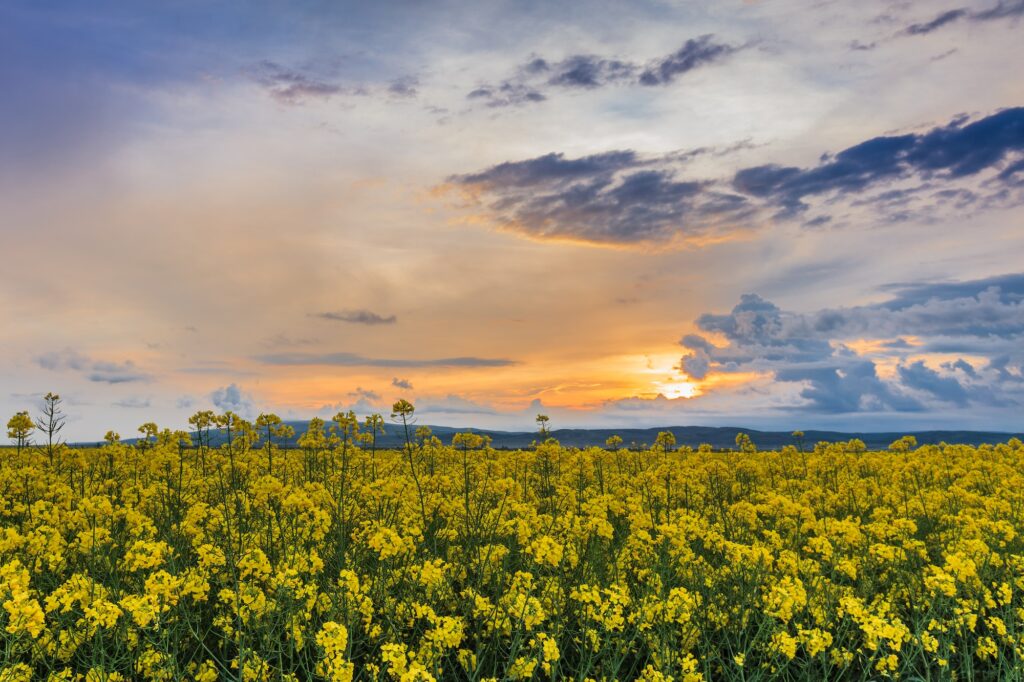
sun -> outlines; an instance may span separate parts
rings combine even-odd
[[[678,380],[669,380],[662,382],[655,382],[658,392],[666,397],[671,399],[686,398],[691,398],[697,396],[700,392],[697,385],[684,379]]]

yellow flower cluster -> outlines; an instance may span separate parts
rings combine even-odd
[[[211,415],[207,423],[222,426],[215,446],[207,429],[195,448],[153,429],[148,441],[134,445],[111,438],[102,448],[60,449],[52,460],[28,447],[0,452],[0,682],[31,680],[110,682],[129,680],[248,681],[619,680],[1018,679],[1024,664],[1024,448],[1017,440],[995,446],[922,446],[901,438],[888,452],[867,452],[860,441],[760,452],[748,437],[734,451],[678,448],[666,437],[650,449],[568,449],[549,439],[532,450],[498,451],[480,437],[460,437],[452,448],[421,430],[402,450],[379,450],[351,415],[340,415],[332,432],[317,419],[297,449],[282,449],[236,417]]]

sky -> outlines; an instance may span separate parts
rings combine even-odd
[[[1020,430],[1024,413],[1024,1],[680,1],[190,2],[8,0],[0,5],[0,315],[0,410],[33,410],[48,390],[64,397],[69,439],[97,439],[110,428],[131,435],[143,421],[180,429],[197,409],[231,410],[250,418],[266,411],[297,420],[347,410],[386,414],[399,397],[415,403],[420,423],[505,429],[530,429],[538,412],[551,415],[551,427],[709,425],[869,431],[936,428]]]

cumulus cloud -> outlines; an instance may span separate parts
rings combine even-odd
[[[518,364],[514,360],[499,358],[481,358],[469,356],[444,358],[417,359],[397,358],[372,358],[352,353],[341,352],[320,354],[308,353],[282,353],[257,356],[257,360],[266,364],[277,365],[305,365],[352,366],[393,368],[452,367],[503,367]]]
[[[1019,346],[1024,337],[1024,273],[963,282],[896,284],[884,287],[890,298],[875,304],[802,313],[787,311],[755,294],[746,294],[729,313],[701,315],[695,323],[704,334],[690,334],[679,341],[687,351],[681,362],[682,369],[693,379],[703,379],[713,373],[755,372],[770,374],[776,382],[801,384],[802,404],[793,407],[823,413],[870,411],[915,412],[926,408],[929,401],[965,407],[971,404],[1010,404],[1024,400],[1017,388],[1024,358]],[[952,352],[989,355],[989,365],[983,372],[962,358],[952,362],[929,361],[929,354]],[[882,341],[874,352],[858,353],[850,346],[863,339]],[[896,362],[895,376],[881,377],[878,371],[878,362]],[[898,334],[916,338],[913,345]],[[717,345],[711,338],[725,339]]]
[[[902,383],[909,388],[926,392],[943,401],[951,402],[962,407],[968,404],[968,392],[954,376],[942,376],[937,371],[926,366],[923,360],[919,360],[908,365],[899,365],[898,372]]]
[[[53,351],[45,353],[36,357],[36,362],[39,367],[53,371],[67,371],[79,373],[85,377],[88,381],[100,383],[116,384],[149,381],[149,375],[143,372],[130,360],[119,362],[106,361],[93,359],[72,349],[65,349],[61,351]]]
[[[617,150],[570,159],[557,152],[521,161],[502,162],[479,172],[448,177],[449,186],[457,188],[496,226],[536,238],[577,240],[597,244],[633,244],[697,239],[729,232],[767,212],[777,221],[796,221],[813,228],[856,206],[865,206],[893,223],[920,211],[923,216],[941,205],[960,211],[1024,202],[1024,108],[1009,108],[973,121],[962,116],[925,132],[871,138],[834,154],[825,154],[816,166],[806,167],[766,164],[738,169],[730,180],[683,177],[686,156],[678,154],[645,157],[632,150]],[[812,201],[818,202],[818,215],[805,218]]]
[[[236,384],[233,383],[227,386],[219,388],[213,391],[209,397],[213,405],[221,411],[232,411],[244,417],[249,417],[255,414],[255,405],[253,399],[247,394]]]
[[[315,313],[311,316],[322,319],[336,321],[358,324],[369,325],[394,324],[397,320],[396,315],[382,315],[366,309],[358,309],[356,310],[347,310]]]
[[[405,390],[413,390],[413,385],[409,380],[396,377],[394,377],[391,383],[393,387]]]

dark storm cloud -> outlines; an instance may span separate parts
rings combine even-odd
[[[331,311],[312,314],[311,316],[326,320],[366,325],[373,325],[392,324],[396,323],[397,319],[396,315],[382,315],[366,309]]]
[[[700,331],[722,337],[727,342],[719,347],[700,334],[687,335],[679,342],[689,352],[681,360],[681,367],[691,378],[704,379],[708,374],[751,371],[770,373],[777,382],[802,382],[801,397],[807,402],[800,408],[825,413],[868,411],[917,411],[925,408],[925,399],[964,407],[970,404],[1005,405],[1024,401],[1024,395],[999,387],[1019,384],[1024,355],[1020,350],[1024,334],[1024,273],[963,282],[904,284],[885,286],[891,298],[875,304],[802,313],[786,311],[756,294],[745,294],[729,313],[701,315],[696,321]],[[989,366],[981,371],[963,359],[940,364],[937,370],[919,358],[906,363],[901,356],[932,353],[964,352],[989,356]],[[897,335],[868,355],[859,355],[845,344],[858,339],[884,339]],[[876,359],[881,357],[899,361],[893,380],[878,376]],[[912,345],[901,335],[917,337]]]
[[[691,238],[725,231],[762,209],[772,210],[777,221],[797,220],[808,229],[830,223],[833,216],[823,213],[803,221],[811,197],[829,200],[821,211],[842,209],[843,205],[870,207],[891,222],[909,219],[918,210],[925,212],[941,204],[964,210],[993,201],[1003,205],[1021,200],[1007,191],[1018,186],[1017,174],[1024,175],[1024,108],[1011,108],[971,122],[963,117],[925,132],[872,138],[834,154],[825,154],[817,166],[803,167],[766,164],[739,169],[729,181],[680,178],[687,161],[699,150],[645,157],[632,150],[616,150],[574,159],[555,152],[526,160],[503,162],[479,172],[448,177],[449,183],[469,190],[501,227],[539,238],[565,238],[604,244],[631,244],[669,240],[675,237]],[[983,172],[996,174],[971,190],[960,185]],[[892,188],[895,182],[914,182],[913,188]]]
[[[287,353],[260,355],[255,359],[265,364],[289,366],[298,365],[310,365],[395,368],[456,367],[503,367],[518,364],[514,360],[495,358],[461,357],[426,359],[380,358],[372,358],[352,353],[341,352],[320,354],[302,353]]]

